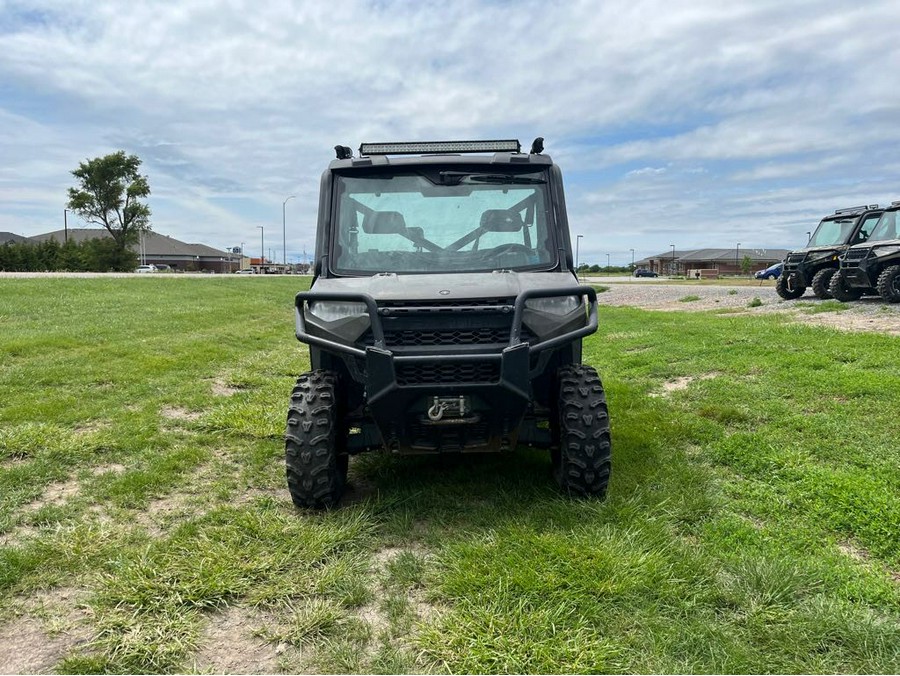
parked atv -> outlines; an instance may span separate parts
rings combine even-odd
[[[900,303],[900,216],[900,201],[894,201],[882,214],[868,240],[863,244],[858,244],[849,248],[840,259],[840,269],[831,280],[830,291],[834,298],[843,302],[857,300],[863,295],[879,295],[886,301],[892,303]]]
[[[361,144],[357,158],[347,146],[336,146],[337,157],[322,175],[313,284],[310,290],[296,295],[296,336],[309,346],[312,370],[299,378],[291,396],[286,429],[287,483],[295,505],[321,509],[337,504],[344,490],[350,455],[377,450],[400,454],[492,452],[510,453],[521,443],[549,449],[554,479],[566,494],[603,497],[610,477],[610,425],[604,388],[594,368],[582,363],[582,340],[598,328],[596,290],[578,283],[574,270],[561,171],[543,151],[543,139],[537,138],[527,155],[516,141]]]
[[[836,210],[834,214],[826,217],[820,222],[805,248],[790,252],[785,259],[782,273],[776,283],[776,291],[785,301],[801,297],[809,286],[819,299],[831,299],[830,282],[839,267],[838,257],[852,245],[865,242],[882,212],[877,204]]]

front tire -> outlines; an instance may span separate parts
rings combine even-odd
[[[884,301],[891,303],[896,303],[900,302],[900,265],[895,265],[889,267],[882,271],[878,278],[877,289]]]
[[[811,284],[812,289],[815,296],[822,300],[827,300],[833,298],[829,290],[829,285],[833,276],[837,272],[837,268],[824,268],[816,273],[813,278]]]
[[[340,404],[338,375],[334,372],[325,370],[314,370],[299,377],[292,392],[287,418],[285,437],[285,449],[287,484],[293,503],[300,508],[324,509],[336,506],[343,494],[346,483],[348,467],[348,456],[346,450],[346,435],[342,432],[339,413]]]
[[[557,374],[558,387],[554,431],[554,447],[552,453],[553,476],[562,491],[573,496],[603,498],[607,491],[611,470],[611,441],[608,409],[603,384],[594,368],[583,365],[574,365],[561,368]]]
[[[849,286],[846,279],[845,269],[839,269],[832,277],[829,286],[829,291],[833,298],[842,302],[849,302],[859,300],[862,295],[862,291]]]
[[[790,273],[786,275],[782,274],[778,279],[776,283],[776,291],[780,297],[786,300],[792,300],[800,297],[806,292],[806,287],[799,284],[797,273]]]

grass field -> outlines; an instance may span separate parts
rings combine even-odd
[[[753,317],[602,307],[600,333],[586,342],[586,360],[599,369],[608,388],[613,433],[613,479],[607,501],[571,501],[555,492],[546,455],[523,448],[508,457],[448,459],[365,456],[351,461],[352,488],[342,509],[322,514],[294,511],[284,486],[281,436],[286,402],[294,377],[308,367],[305,352],[293,337],[292,300],[297,278],[0,279],[0,663],[21,671],[108,672],[228,671],[413,672],[885,672],[900,673],[900,446],[897,433],[900,387],[897,338],[806,327],[772,316]]]

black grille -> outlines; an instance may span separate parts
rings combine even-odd
[[[499,328],[478,328],[467,330],[391,330],[385,332],[385,345],[418,346],[463,345],[470,345],[500,343],[509,343],[509,329]]]
[[[396,363],[396,374],[398,385],[438,384],[479,383],[495,383],[499,381],[499,362],[417,364],[401,363]]]
[[[845,256],[845,260],[861,260],[867,257],[869,253],[869,249],[864,248],[862,249],[850,249],[846,252]]]
[[[510,337],[510,327],[483,327],[470,329],[385,329],[385,344],[388,349],[392,347],[430,347],[472,345],[508,345]],[[520,341],[534,343],[537,337],[523,325],[520,336]],[[363,335],[359,342],[364,346],[373,345],[374,341],[371,329]]]

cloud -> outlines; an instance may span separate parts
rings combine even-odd
[[[288,207],[290,252],[312,249],[319,177],[336,142],[355,146],[361,141],[519,136],[525,144],[540,134],[569,179],[569,208],[592,236],[583,241],[588,256],[639,247],[651,252],[670,243],[720,246],[748,228],[738,207],[746,200],[767,210],[754,220],[760,245],[789,245],[795,237],[796,202],[800,195],[810,218],[838,199],[861,202],[854,192],[880,196],[895,189],[900,93],[887,85],[885,74],[900,70],[900,45],[889,30],[871,30],[898,23],[900,8],[893,2],[725,3],[702,0],[686,5],[662,1],[481,3],[470,0],[454,2],[222,3],[205,0],[130,3],[78,0],[67,3],[8,0],[0,5],[0,191],[0,226],[29,235],[55,225],[72,169],[83,159],[121,148],[140,154],[151,182],[155,230],[184,239],[238,241],[256,238],[258,225],[280,230],[280,201],[296,193]],[[616,227],[601,225],[612,215]]]

